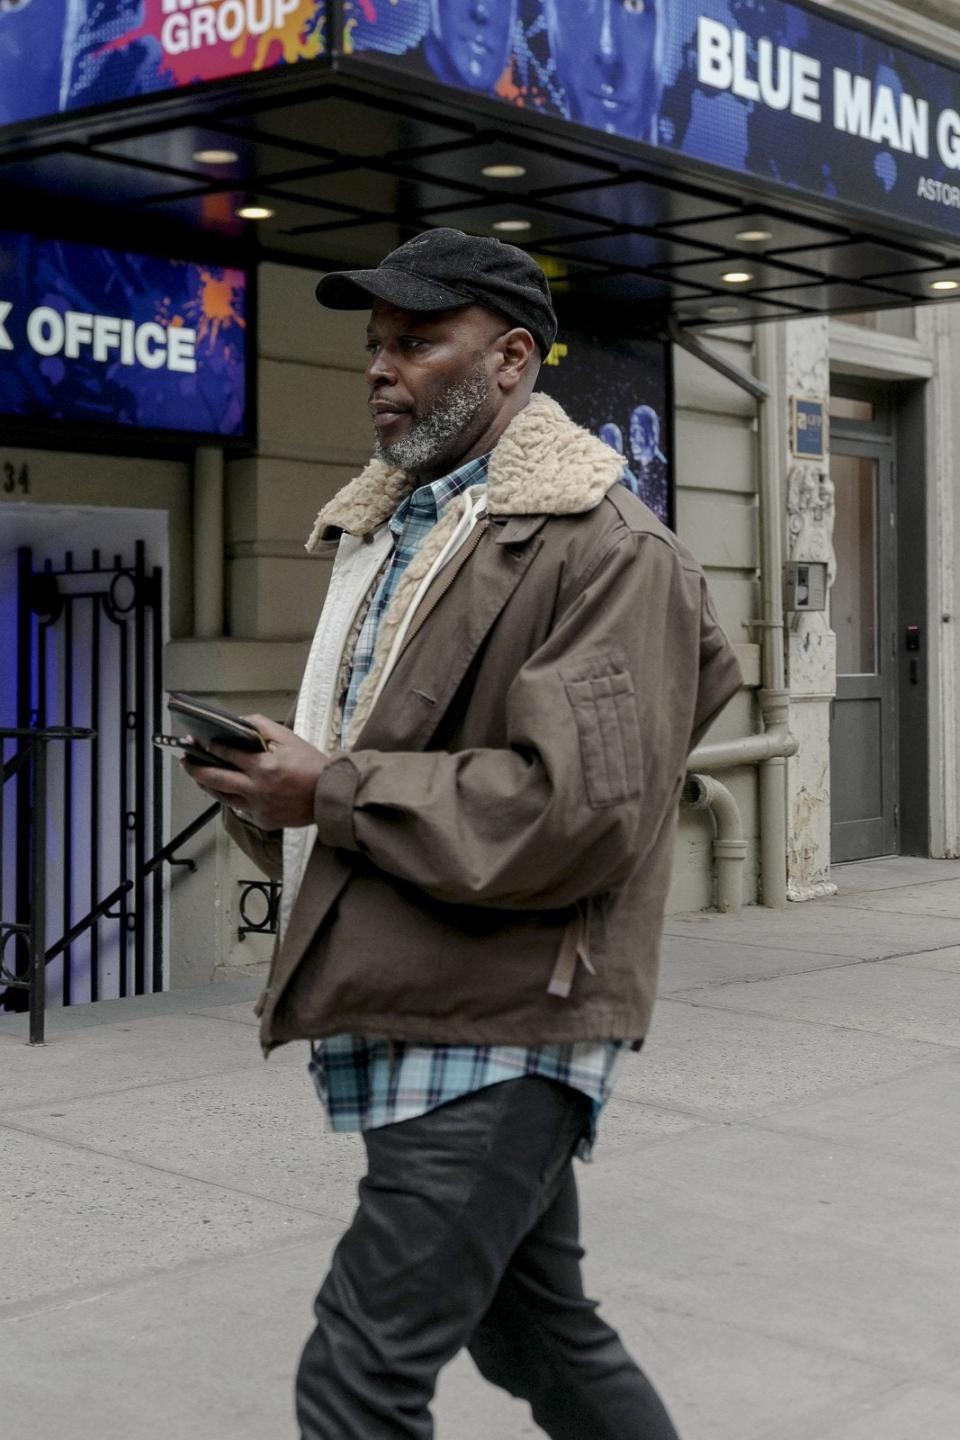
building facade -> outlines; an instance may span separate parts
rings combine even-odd
[[[658,442],[672,470],[672,522],[706,569],[723,623],[740,656],[746,683],[695,756],[679,826],[671,910],[798,902],[832,892],[834,863],[883,854],[960,855],[960,564],[953,398],[960,383],[960,307],[907,287],[856,310],[853,278],[833,275],[824,284],[850,284],[849,304],[758,300],[746,324],[678,284],[643,341],[661,348],[668,409]],[[0,633],[12,664],[23,622],[23,552],[30,551],[32,623],[47,647],[17,672],[20,697],[8,685],[0,722],[90,723],[91,694],[122,664],[105,634],[126,615],[121,584],[107,573],[97,622],[77,617],[68,637],[58,628],[72,605],[44,600],[44,564],[62,596],[97,588],[116,555],[128,575],[140,541],[143,574],[160,576],[128,657],[130,689],[109,702],[121,717],[116,733],[104,728],[96,776],[84,759],[51,758],[49,941],[92,912],[117,878],[130,879],[203,814],[196,791],[167,760],[120,760],[151,726],[133,714],[152,683],[151,716],[168,690],[194,691],[242,713],[288,714],[328,579],[327,562],[308,556],[303,547],[318,508],[367,461],[371,440],[364,398],[363,316],[321,311],[312,297],[323,255],[296,252],[303,216],[292,217],[288,245],[231,250],[228,218],[220,262],[247,267],[250,424],[237,442],[190,424],[179,438],[138,426],[119,436],[100,426],[0,424]],[[272,894],[212,821],[186,837],[147,888],[117,900],[48,966],[52,1002],[192,983],[258,963],[269,953]],[[113,112],[90,92],[86,163],[100,143],[114,155],[125,144],[146,173],[182,176],[173,205],[205,205],[208,219],[186,221],[184,252],[205,253],[216,233],[214,190],[197,201],[169,153],[141,148],[163,131],[149,96]],[[459,73],[448,53],[443,83],[458,89],[464,108],[412,113],[414,148],[440,159],[461,133],[504,164],[533,142],[504,112],[489,141],[490,113],[471,110],[479,77]],[[945,0],[912,6],[854,0],[820,9],[936,57],[960,78],[960,31]],[[547,386],[573,373],[583,332],[578,269],[597,262],[588,246],[622,238],[628,222],[613,220],[609,237],[579,241],[571,210],[572,241],[542,247],[572,339],[544,371]],[[383,151],[371,149],[350,184],[367,187],[362,241],[356,192],[319,190],[312,202],[351,206],[363,263],[404,235],[388,218],[399,201]],[[22,125],[0,153],[0,180],[14,197],[35,196],[37,225],[53,234],[47,149]],[[555,162],[598,167],[581,178],[586,192],[613,168],[602,126],[586,109],[570,116],[572,151]],[[112,211],[101,205],[78,232],[78,243],[113,244]],[[695,194],[708,183],[702,163],[678,159],[672,173]],[[364,50],[364,8],[341,7],[355,57]],[[767,206],[784,224],[799,223],[804,208],[772,189]],[[470,223],[471,207],[445,205],[441,194],[428,223]],[[425,28],[417,43],[430,60],[426,7],[411,1],[397,18]],[[132,935],[162,908],[164,922],[137,960]],[[142,218],[125,211],[123,245],[150,244]],[[399,28],[379,57],[401,67],[411,37]],[[229,117],[207,137],[209,152],[245,134]],[[674,241],[686,212],[668,209],[650,229]],[[89,852],[110,811],[119,817],[96,865]],[[5,845],[4,920],[19,883]],[[300,204],[296,181],[273,186],[278,206]],[[763,187],[755,177],[738,202],[742,223]],[[825,609],[811,597],[821,566],[830,587]],[[707,261],[670,252],[660,270]],[[353,77],[361,93],[389,113],[365,77]],[[16,805],[4,806],[5,838],[16,830]],[[438,165],[414,182],[444,188]],[[784,562],[797,592],[783,608]],[[909,251],[909,224],[888,221]],[[522,193],[516,191],[503,214],[520,214]],[[345,167],[330,157],[328,188]],[[81,183],[60,169],[51,185]],[[339,79],[349,117],[348,69]],[[562,85],[562,56],[547,77]],[[296,127],[285,143],[310,145]],[[651,171],[649,193],[665,178]]]

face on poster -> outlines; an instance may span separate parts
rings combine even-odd
[[[564,323],[561,318],[559,341],[541,370],[538,388],[556,399],[576,422],[582,425],[624,457],[624,484],[642,499],[666,525],[672,524],[671,467],[668,452],[669,418],[668,352],[665,344],[651,340],[630,340]]]
[[[552,115],[782,186],[870,208],[902,222],[910,219],[952,235],[960,235],[960,70],[785,0],[458,0],[346,0],[348,49],[393,55],[395,62],[457,87],[485,94],[513,107]],[[408,49],[397,49],[401,30]]]
[[[314,59],[326,52],[326,0],[0,0],[0,125],[111,103],[137,96]]]
[[[243,271],[0,232],[0,414],[39,420],[238,437],[245,434],[246,364],[246,277]]]

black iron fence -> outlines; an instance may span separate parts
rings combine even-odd
[[[18,551],[15,710],[11,704],[0,756],[0,1009],[30,1011],[30,1041],[42,1043],[44,1007],[48,1000],[66,1004],[154,992],[164,985],[166,896],[163,865],[196,867],[175,852],[218,814],[214,804],[165,844],[163,759],[150,740],[162,726],[162,574],[147,563],[145,543],[137,541],[126,555],[66,551],[60,560],[37,563],[30,548]]]
[[[4,920],[3,857],[4,824],[0,823],[0,982],[14,992],[25,992],[29,1010],[29,1036],[31,1044],[43,1044],[47,962],[46,931],[48,871],[46,849],[48,746],[93,738],[93,730],[58,727],[43,730],[19,728],[0,729],[0,757],[3,788],[12,781],[17,787],[16,821],[25,821],[22,833],[18,822],[19,861],[16,871],[16,919]]]
[[[261,879],[238,881],[240,887],[238,939],[242,942],[249,934],[276,934],[277,930],[282,886],[279,881]]]
[[[62,1005],[154,992],[164,987],[165,864],[197,868],[176,852],[219,812],[213,804],[164,845],[162,757],[149,740],[162,726],[162,577],[159,568],[147,566],[144,542],[135,542],[132,558],[66,551],[61,561],[36,564],[30,548],[18,551],[15,725],[0,732],[0,1009],[30,1011],[30,1043],[43,1043],[45,1007],[52,996]],[[241,881],[238,936],[276,933],[280,896],[278,882]]]
[[[195,863],[176,852],[215,818],[220,807],[212,804],[170,841],[162,843],[164,801],[162,757],[149,740],[162,726],[162,574],[147,565],[144,542],[136,542],[132,558],[67,551],[58,565],[48,558],[38,565],[28,547],[18,551],[15,726],[0,731],[0,1009],[30,1011],[29,1042],[43,1044],[45,1007],[52,996],[63,1005],[155,992],[164,984],[165,864],[196,870]],[[276,933],[281,891],[278,881],[240,881],[238,938]]]
[[[176,852],[219,814],[219,804],[212,804],[131,874],[93,904],[92,908],[48,947],[48,888],[60,878],[51,864],[50,828],[48,824],[48,747],[52,744],[95,740],[95,733],[88,729],[53,727],[46,729],[0,728],[0,775],[4,788],[9,781],[17,785],[17,801],[24,795],[27,842],[25,857],[20,843],[14,891],[16,919],[4,919],[9,898],[4,894],[3,827],[0,823],[0,986],[25,998],[29,1014],[29,1043],[44,1044],[48,965],[69,951],[79,939],[95,932],[102,918],[117,920],[123,913],[122,907],[129,894],[150,881],[162,885],[162,868],[165,863],[195,871],[195,861],[176,857]]]
[[[88,726],[91,733],[86,747],[67,744],[51,755],[47,771],[47,811],[33,815],[25,772],[16,783],[16,796],[3,807],[8,826],[12,807],[16,815],[15,836],[7,862],[7,885],[16,892],[16,921],[25,924],[31,906],[29,853],[39,829],[44,833],[47,859],[46,930],[65,937],[49,974],[63,1005],[162,989],[164,965],[164,899],[160,869],[147,863],[163,846],[163,761],[149,739],[161,727],[162,577],[159,568],[147,566],[145,544],[138,540],[131,555],[66,552],[58,565],[47,559],[37,566],[30,548],[18,551],[17,662],[17,728],[39,732]],[[18,1008],[16,997],[4,996],[5,1008]],[[85,926],[78,917],[97,916]]]

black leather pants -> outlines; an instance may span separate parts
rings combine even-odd
[[[302,1440],[427,1440],[434,1434],[429,1409],[439,1369],[466,1345],[483,1376],[529,1403],[537,1425],[555,1440],[677,1440],[674,1429],[655,1391],[582,1291],[577,1205],[571,1155],[589,1117],[589,1100],[573,1089],[536,1076],[494,1085],[411,1120],[365,1133],[369,1170],[361,1184],[359,1209],[337,1249],[315,1307],[317,1326],[303,1352],[297,1379],[297,1408]]]

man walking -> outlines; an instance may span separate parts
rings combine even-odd
[[[402,245],[373,270],[324,276],[317,289],[322,305],[370,310],[366,380],[377,445],[373,462],[320,512],[308,549],[337,556],[291,729],[252,716],[270,746],[261,757],[231,752],[238,771],[187,767],[225,805],[230,833],[270,875],[283,875],[281,934],[261,1008],[264,1051],[296,1038],[312,1041],[311,1070],[334,1129],[362,1129],[369,1163],[356,1212],[316,1301],[317,1328],[305,1346],[296,1386],[302,1440],[424,1440],[433,1433],[429,1407],[439,1369],[466,1345],[483,1375],[529,1402],[536,1423],[555,1440],[668,1440],[676,1433],[655,1391],[582,1291],[573,1154],[587,1154],[622,1051],[639,1048],[650,1018],[679,794],[689,748],[741,683],[735,659],[715,620],[699,568],[670,532],[620,483],[624,458],[574,424],[533,385],[557,331],[548,286],[538,266],[518,248],[440,228]]]

